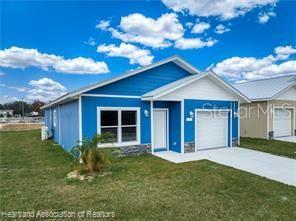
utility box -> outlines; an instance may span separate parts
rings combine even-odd
[[[41,140],[45,140],[48,139],[48,127],[46,126],[42,126],[41,131]]]

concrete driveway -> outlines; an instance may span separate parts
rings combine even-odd
[[[199,160],[208,160],[244,171],[270,179],[290,185],[296,186],[296,160],[291,159],[257,151],[243,148],[234,147],[232,148],[223,148],[208,150],[199,151],[195,153],[180,154],[175,152],[170,151],[166,151],[154,153],[154,155],[163,159],[176,163],[180,163]]]
[[[275,138],[275,140],[283,141],[296,143],[296,136],[291,136],[287,137]]]

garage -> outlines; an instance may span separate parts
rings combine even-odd
[[[275,108],[274,111],[273,119],[273,123],[274,137],[280,137],[291,136],[292,134],[292,113],[291,109],[277,108]]]
[[[228,111],[196,111],[196,137],[195,141],[196,145],[196,150],[216,148],[221,147],[225,147],[229,145],[227,145],[228,129]]]

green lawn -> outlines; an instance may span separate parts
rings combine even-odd
[[[241,138],[241,144],[240,146],[247,148],[261,151],[277,155],[284,156],[291,158],[296,159],[296,143],[286,142],[274,140],[259,139],[253,138]]]
[[[0,201],[0,212],[6,211],[36,211],[40,210],[47,211],[80,211],[84,210],[101,211],[113,211],[119,220],[213,220],[249,220],[296,220],[296,188],[207,161],[202,161],[179,164],[173,164],[149,155],[114,159],[112,166],[112,175],[96,178],[90,182],[70,181],[64,178],[70,170],[71,158],[57,145],[53,145],[52,141],[41,142],[38,130],[25,132],[0,132],[1,140],[0,186],[1,190]]]

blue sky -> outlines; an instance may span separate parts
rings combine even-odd
[[[47,101],[66,92],[116,75],[132,69],[147,65],[173,55],[179,55],[201,70],[211,68],[225,79],[231,82],[245,81],[296,73],[295,49],[296,43],[296,1],[254,0],[237,1],[231,4],[224,0],[219,0],[215,4],[205,0],[182,0],[142,1],[133,1],[1,1],[0,88],[1,92],[0,99],[1,103],[22,98],[29,101],[37,99]]]

